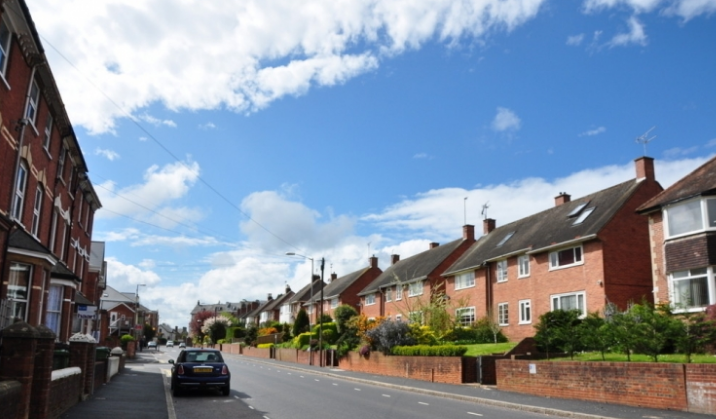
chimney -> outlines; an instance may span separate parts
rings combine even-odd
[[[273,298],[271,293],[268,293],[267,299],[268,301],[272,301],[273,299]]]
[[[316,281],[320,280],[320,276],[318,274],[314,274],[313,277],[312,282],[316,282]]]
[[[496,220],[489,218],[487,218],[483,220],[483,235],[487,235],[488,234],[495,229],[496,225]]]
[[[565,192],[560,192],[558,196],[555,197],[555,207],[570,202],[571,196]]]
[[[391,265],[395,264],[396,263],[400,260],[400,256],[396,254],[392,254],[394,255],[391,255]]]
[[[463,228],[463,240],[474,240],[474,226],[472,225],[464,225]]]
[[[287,284],[286,283],[285,292],[287,293],[291,292],[291,289],[289,285]]]
[[[646,156],[636,159],[635,162],[636,176],[637,180],[644,179],[651,180],[655,180],[654,159]]]
[[[337,279],[337,273],[333,273],[332,272],[330,281],[332,282]]]
[[[369,258],[369,266],[372,268],[377,268],[378,266],[378,258],[374,256],[373,256]]]
[[[429,249],[433,249],[439,246],[439,243],[435,242],[431,242],[429,245]]]

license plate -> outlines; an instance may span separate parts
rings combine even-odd
[[[194,372],[201,373],[209,373],[213,371],[213,368],[209,367],[196,367],[198,368],[194,368]]]

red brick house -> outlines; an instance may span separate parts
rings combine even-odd
[[[81,323],[76,320],[76,300],[84,281],[90,281],[90,257],[94,213],[100,208],[100,202],[87,176],[88,170],[27,6],[23,0],[5,0],[0,9],[0,244],[1,273],[0,300],[0,328],[19,320],[34,325],[44,324],[56,333],[58,341],[67,341],[71,334],[80,330]],[[82,299],[85,304],[98,302]]]
[[[383,272],[378,266],[378,258],[374,256],[369,258],[369,265],[366,267],[339,278],[336,273],[332,273],[330,281],[323,289],[323,314],[328,315],[335,319],[334,312],[337,307],[341,305],[348,305],[360,312],[360,298],[357,294],[378,277]],[[319,290],[319,294],[314,296],[308,303],[312,307],[311,311],[315,311],[317,315],[320,313],[320,305],[321,299]]]
[[[430,303],[430,297],[445,291],[445,279],[441,275],[475,242],[474,235],[474,225],[464,225],[462,238],[443,245],[436,243],[430,243],[429,249],[401,261],[398,255],[392,255],[392,264],[373,281],[359,292],[361,308],[360,312],[369,318],[386,317],[399,320],[409,320],[409,317],[422,316],[420,307]]]
[[[464,325],[486,316],[500,325],[504,334],[513,341],[534,335],[534,326],[543,313],[557,309],[579,309],[584,314],[602,310],[606,303],[611,302],[624,309],[628,303],[651,299],[652,287],[649,248],[649,231],[646,219],[636,212],[637,208],[663,190],[654,177],[653,158],[643,157],[635,160],[636,178],[572,201],[568,194],[562,193],[555,197],[555,207],[497,228],[493,219],[484,219],[483,236],[458,260],[442,273],[447,282],[446,291],[451,300],[459,302],[455,314]]]
[[[716,261],[716,157],[707,162],[668,188],[639,207],[638,211],[647,218],[650,232],[651,270],[653,281],[653,298],[655,303],[671,303],[677,311],[700,311],[711,305],[716,303],[716,287],[714,267]]]

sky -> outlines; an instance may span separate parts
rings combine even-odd
[[[108,284],[119,291],[138,292],[144,305],[159,312],[161,323],[186,327],[194,305],[262,299],[305,286],[324,258],[326,279],[334,272],[340,277],[367,266],[370,255],[378,256],[380,268],[388,268],[391,253],[404,259],[427,249],[430,242],[448,243],[461,237],[463,224],[474,224],[479,235],[485,215],[497,221],[497,227],[554,206],[554,197],[564,191],[575,199],[636,177],[633,160],[645,154],[655,159],[657,180],[666,188],[715,155],[716,145],[716,0],[251,0],[216,2],[193,0],[26,0],[89,168],[89,175],[103,206],[95,215],[93,239],[106,242]]]

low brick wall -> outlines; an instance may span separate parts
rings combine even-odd
[[[637,363],[623,362],[557,362],[514,360],[496,360],[497,389],[550,397],[585,400],[659,409],[687,411],[710,414],[716,414],[716,364]]]
[[[271,352],[272,352],[270,348],[262,348],[248,347],[244,347],[242,353],[243,355],[253,357],[259,358],[270,359],[271,357]]]
[[[103,385],[109,381],[108,377],[108,364],[109,364],[108,360],[95,361],[94,382],[94,388],[95,390]]]
[[[82,397],[83,384],[81,370],[76,367],[71,367],[52,372],[52,382],[50,392],[50,402],[48,408],[48,418],[56,418],[80,401]]]
[[[22,384],[20,382],[11,380],[0,381],[0,404],[3,418],[14,419],[18,417],[20,405],[20,396],[22,388]]]
[[[233,344],[221,344],[220,347],[221,352],[227,353],[230,354],[241,354],[241,344],[237,343]]]
[[[339,360],[339,367],[346,370],[381,375],[401,377],[426,381],[453,384],[461,384],[465,382],[463,371],[463,357],[439,357],[417,356],[386,356],[377,352],[371,352],[366,358],[355,352],[350,352]],[[472,374],[465,374],[469,377]]]

